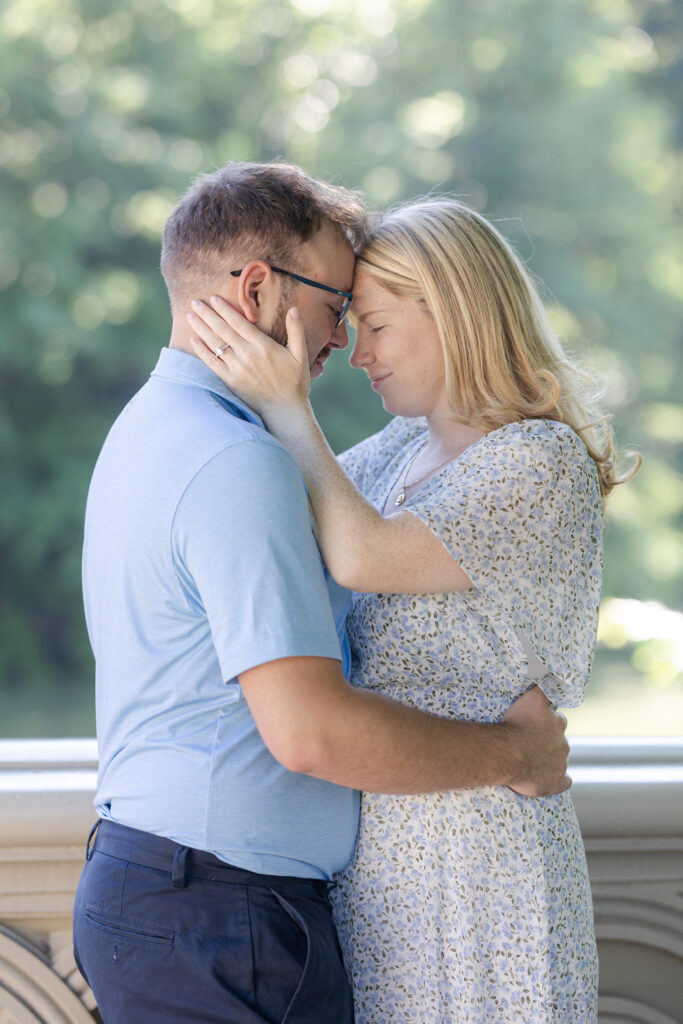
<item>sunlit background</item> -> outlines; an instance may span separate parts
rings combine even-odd
[[[497,223],[545,285],[554,323],[566,342],[601,375],[621,446],[643,452],[643,470],[613,500],[607,531],[605,586],[597,657],[586,704],[570,716],[574,733],[670,734],[683,732],[682,354],[683,250],[681,235],[683,108],[683,5],[677,0],[120,0],[5,0],[0,11],[0,285],[2,300],[0,443],[3,482],[0,512],[0,736],[86,736],[94,733],[93,671],[80,600],[80,552],[85,495],[94,460],[113,418],[150,372],[170,328],[166,299],[158,268],[158,238],[166,214],[195,174],[234,159],[291,158],[310,172],[361,189],[375,207],[431,191],[453,191]],[[387,422],[378,400],[339,354],[315,389],[316,409],[337,451]]]

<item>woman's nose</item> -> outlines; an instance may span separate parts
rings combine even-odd
[[[363,346],[359,333],[357,333],[355,343],[351,354],[349,360],[350,365],[355,368],[361,368],[369,364],[372,360],[372,354],[370,350]]]

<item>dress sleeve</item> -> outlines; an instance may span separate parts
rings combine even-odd
[[[523,633],[553,678],[544,681],[543,690],[555,702],[570,706],[580,703],[590,669],[595,640],[601,576],[600,498],[594,467],[580,439],[566,428],[538,432],[510,427],[499,436],[486,437],[459,469],[457,463],[440,486],[426,489],[424,499],[415,498],[408,509],[430,527],[471,580],[479,594],[517,631]]]
[[[438,489],[427,488],[423,500],[418,496],[411,502],[410,510],[429,526],[478,588],[501,595],[508,592],[510,578],[538,561],[538,546],[547,547],[559,527],[556,502],[547,500],[552,494],[556,475],[548,452],[530,450],[530,446],[513,442],[489,443],[484,439],[485,450],[468,459],[461,471],[450,474]]]

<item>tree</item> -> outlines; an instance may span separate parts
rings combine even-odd
[[[110,423],[151,370],[170,323],[158,268],[158,237],[165,215],[195,173],[232,159],[290,158],[315,173],[362,188],[377,205],[433,190],[454,190],[496,222],[546,284],[556,325],[573,347],[605,375],[619,436],[645,453],[643,472],[616,498],[607,541],[606,594],[662,600],[680,607],[683,409],[680,404],[680,309],[683,298],[683,265],[678,228],[681,168],[676,39],[683,23],[680,4],[643,0],[619,4],[606,0],[385,0],[353,4],[336,0],[120,0],[10,0],[0,15],[0,167],[2,171],[0,273],[4,325],[0,433],[4,483],[0,530],[0,684],[4,707],[18,716],[2,730],[90,732],[92,663],[82,619],[79,564],[82,516],[90,471]],[[337,450],[380,427],[387,419],[366,386],[337,357],[318,386],[314,401]]]

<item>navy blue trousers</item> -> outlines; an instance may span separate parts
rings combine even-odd
[[[231,867],[210,854],[183,847],[170,840],[103,820],[88,850],[74,905],[74,950],[79,969],[92,989],[105,1024],[319,1024],[353,1024],[352,998],[329,905],[327,883],[316,880],[261,875]]]

